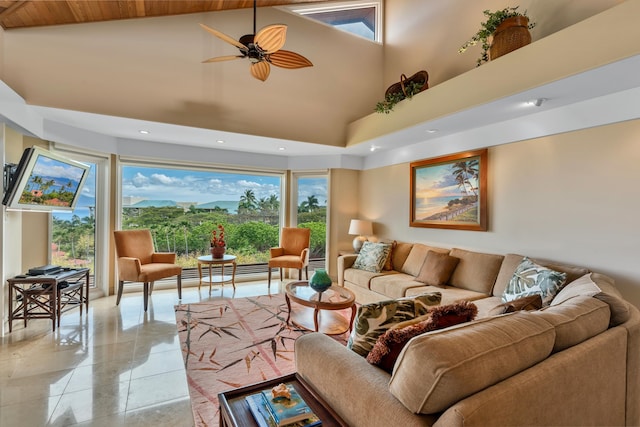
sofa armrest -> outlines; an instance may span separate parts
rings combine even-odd
[[[404,426],[432,425],[437,417],[413,414],[390,393],[388,386],[390,375],[381,369],[368,363],[363,357],[346,348],[335,340],[321,333],[310,333],[299,338],[295,343],[295,355],[297,372],[340,416],[349,426],[384,426],[399,425]]]
[[[338,277],[338,283],[340,286],[344,286],[344,272],[346,269],[351,268],[357,258],[357,254],[346,254],[338,257],[337,263]]]

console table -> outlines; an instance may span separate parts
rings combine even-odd
[[[53,332],[60,323],[60,317],[62,313],[79,306],[81,316],[83,303],[86,307],[87,313],[89,309],[89,268],[80,268],[78,269],[64,269],[58,273],[45,275],[20,275],[7,279],[9,294],[8,302],[9,306],[9,332],[12,332],[13,319],[23,319],[25,328],[29,319],[47,318],[52,320]]]

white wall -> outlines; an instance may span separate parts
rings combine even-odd
[[[489,150],[489,231],[477,232],[409,227],[409,163],[361,172],[359,201],[361,216],[375,221],[374,231],[380,238],[424,242],[445,247],[458,247],[496,253],[515,253],[580,265],[613,277],[624,296],[640,308],[640,234],[637,217],[640,212],[640,191],[637,187],[640,180],[640,119],[627,122],[494,147]]]

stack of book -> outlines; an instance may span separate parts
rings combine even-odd
[[[260,427],[312,427],[321,425],[321,421],[292,386],[287,386],[291,394],[290,399],[280,397],[276,399],[272,397],[271,389],[267,389],[247,396],[245,398],[250,410]]]

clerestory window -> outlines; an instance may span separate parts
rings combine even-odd
[[[306,17],[332,26],[336,28],[365,38],[373,41],[380,42],[382,38],[381,31],[381,1],[350,1],[326,4],[293,6],[286,8],[291,11]]]

